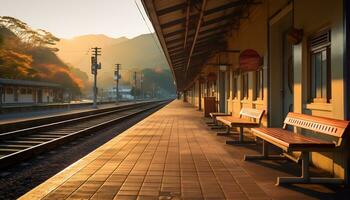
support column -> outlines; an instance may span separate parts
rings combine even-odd
[[[349,104],[350,96],[350,68],[349,70],[350,64],[350,1],[346,0],[343,0],[343,6],[344,10],[343,11],[344,15],[343,19],[344,33],[344,53],[343,57],[344,77],[344,85],[345,103],[344,107],[345,111],[345,119],[349,120],[350,118],[350,102]],[[345,172],[344,178],[346,184],[349,184],[350,180],[350,158],[349,149],[348,147],[344,156]]]
[[[3,102],[3,98],[4,94],[3,96],[4,92],[4,87],[2,86],[0,86],[0,108],[2,106]]]
[[[198,96],[199,100],[198,104],[199,106],[198,110],[201,111],[202,109],[202,105],[201,100],[202,96],[201,98],[201,91],[202,93],[201,89],[201,85],[202,83],[201,78],[199,78],[198,83],[199,83],[198,86]]]

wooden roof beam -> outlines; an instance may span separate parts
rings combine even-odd
[[[186,3],[182,3],[169,7],[162,9],[156,12],[158,16],[164,15],[169,13],[172,12],[180,10],[185,8],[186,7]]]
[[[205,34],[205,33],[217,31],[218,29],[229,28],[227,27],[231,24],[230,23],[226,23],[224,24],[210,28],[206,30],[201,31],[200,34]],[[164,35],[164,38],[168,38],[176,35],[183,34],[185,30],[183,29],[179,29],[181,30],[174,31]],[[202,27],[206,27],[204,26],[202,25]],[[236,29],[235,27],[234,29]]]
[[[228,32],[224,30],[224,31],[217,28],[216,29],[212,29],[209,31],[202,31],[198,34],[200,35],[199,38],[200,39],[205,37],[209,37],[213,35],[218,35]],[[186,38],[180,37],[182,38],[179,38],[167,41],[167,45],[170,45],[175,43],[179,43],[183,41],[184,39],[186,40]],[[193,38],[194,34],[189,34],[191,35],[188,35],[187,41],[192,41],[190,40],[189,39]],[[207,36],[202,36],[205,35]],[[186,41],[184,42],[187,43]],[[207,35],[208,34],[210,35]],[[185,49],[185,46],[184,47]]]
[[[213,8],[204,12],[204,15],[208,15],[212,14],[216,12],[219,12],[223,10],[229,9],[235,7],[241,6],[247,4],[247,1],[245,0],[240,0],[238,1],[233,1],[229,3]]]
[[[167,28],[180,24],[184,23],[186,21],[186,17],[182,17],[184,18],[181,18],[171,21],[168,22],[160,25],[161,28],[163,29]],[[190,17],[189,15],[189,20],[192,20],[197,18],[199,16],[197,15],[191,15]]]
[[[231,2],[227,4],[210,9],[205,11],[203,14],[205,16],[218,12],[235,7],[241,6],[254,3],[254,1],[252,2],[245,0],[239,0],[241,1],[237,1]],[[178,19],[159,25],[162,27],[160,28],[168,28],[175,25],[185,22],[186,22],[186,17]],[[189,16],[189,20],[194,19],[198,17],[198,15],[191,15],[193,16]]]
[[[191,59],[194,49],[197,39],[199,31],[201,27],[203,17],[205,8],[206,8],[207,0],[203,0],[200,13],[199,16],[197,25],[194,38],[192,43],[188,59],[186,67],[185,77],[187,77],[187,74],[188,70],[191,60]]]
[[[171,37],[176,35],[181,34],[186,30],[184,29],[180,29],[166,34],[164,34],[164,38],[166,38]]]
[[[190,8],[191,4],[190,0],[187,0],[187,4],[186,17],[185,33],[184,43],[183,46],[185,50],[187,42],[188,37],[189,27],[189,22]]]
[[[240,13],[239,12],[235,12],[233,13],[228,15],[224,15],[213,19],[207,21],[203,23],[203,26],[206,26],[211,25],[217,23],[219,23],[223,21],[232,20],[232,18],[239,17],[240,15]]]

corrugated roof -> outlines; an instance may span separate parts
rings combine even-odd
[[[199,74],[201,69],[210,56],[218,52],[226,51],[226,43],[227,37],[233,31],[239,29],[240,20],[248,16],[248,9],[251,5],[261,3],[256,0],[171,0],[167,1],[159,0],[141,0],[156,32],[175,78],[178,90],[183,90],[192,80],[195,76]]]
[[[8,79],[0,78],[0,85],[13,85],[30,86],[48,87],[61,87],[61,85],[54,83],[44,82],[38,81],[20,80],[12,79]]]

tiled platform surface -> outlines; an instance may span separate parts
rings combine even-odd
[[[277,166],[242,161],[242,156],[246,153],[256,152],[256,148],[240,146],[230,146],[224,144],[225,138],[217,136],[205,126],[202,114],[190,106],[179,101],[174,101],[165,107],[126,131],[26,194],[20,199],[155,199],[273,199],[317,199],[321,197],[333,197],[334,191],[320,185],[314,185],[286,187],[280,187],[274,186],[277,176],[287,174],[287,172],[279,171]]]

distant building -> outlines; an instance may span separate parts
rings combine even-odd
[[[30,104],[44,103],[63,102],[63,88],[58,84],[46,82],[32,81],[24,80],[4,79],[0,78],[0,104],[18,104],[22,103],[23,104],[27,103]]]
[[[122,100],[122,99],[129,100],[133,99],[133,95],[131,94],[132,88],[131,86],[127,85],[119,85],[119,99]],[[108,90],[108,94],[107,94],[109,99],[111,100],[116,99],[116,87],[113,87]]]

